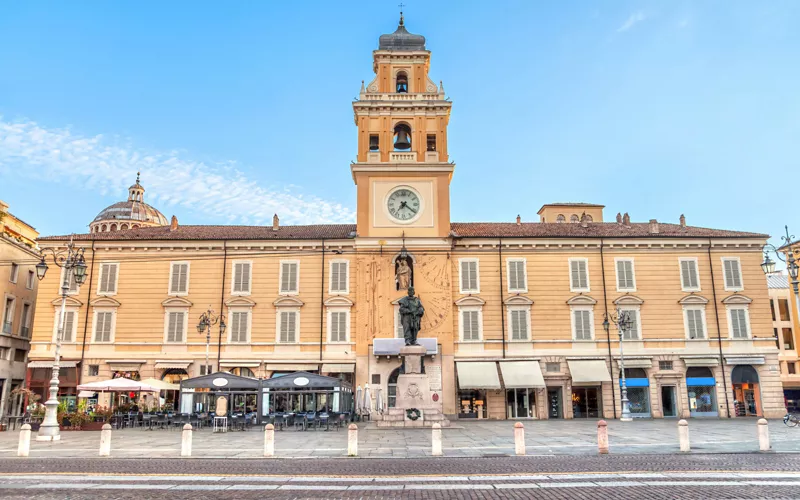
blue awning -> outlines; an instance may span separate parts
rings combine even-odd
[[[626,387],[649,387],[649,379],[645,378],[626,378]],[[620,384],[621,386],[621,379]]]
[[[690,377],[686,379],[686,386],[712,386],[716,385],[715,377]]]

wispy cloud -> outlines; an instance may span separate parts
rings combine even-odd
[[[141,171],[149,202],[169,215],[169,208],[178,205],[186,210],[207,215],[219,222],[219,216],[229,223],[258,224],[269,220],[277,212],[283,221],[302,224],[317,223],[354,222],[355,213],[349,208],[313,195],[304,194],[295,186],[263,187],[237,169],[234,163],[210,164],[193,160],[177,152],[151,152],[138,149],[126,141],[101,135],[90,137],[79,135],[66,128],[45,128],[30,120],[6,121],[0,114],[0,174],[20,176],[46,182],[69,182],[74,187],[88,191],[126,195],[126,189],[134,180],[135,172]]]
[[[619,32],[624,32],[630,29],[637,24],[647,18],[646,14],[642,11],[636,11],[630,15],[623,25],[619,27],[616,31]]]

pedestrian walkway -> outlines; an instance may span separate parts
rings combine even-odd
[[[524,421],[527,455],[597,455],[597,421],[581,420]],[[443,453],[449,457],[478,457],[514,454],[513,421],[459,421],[455,427],[443,429]],[[659,454],[679,452],[676,420],[639,420],[629,423],[614,421],[608,423],[611,454]],[[712,420],[689,420],[692,453],[745,453],[759,451],[755,419]],[[378,429],[373,423],[359,424],[359,456],[377,458],[413,458],[431,455],[431,429]],[[192,458],[259,458],[263,456],[264,433],[255,427],[245,431],[213,434],[208,428],[194,432]],[[166,458],[180,456],[181,432],[177,430],[147,431],[139,429],[113,430],[111,455],[120,458]],[[308,457],[346,457],[347,431],[287,431],[275,431],[276,456],[293,458]],[[87,431],[62,431],[62,441],[55,443],[31,441],[31,457],[85,458],[98,456],[100,433]],[[769,423],[773,452],[800,453],[800,428],[787,428],[779,419]],[[0,436],[0,457],[16,457],[18,432],[2,432]]]

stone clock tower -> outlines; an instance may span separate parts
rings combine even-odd
[[[355,123],[358,128],[358,147],[357,162],[350,167],[357,187],[357,231],[360,238],[422,237],[445,238],[450,232],[449,185],[455,165],[448,161],[447,133],[451,104],[445,97],[443,87],[434,83],[429,77],[430,51],[426,50],[424,37],[407,32],[402,15],[396,32],[380,36],[378,49],[373,52],[373,70],[376,76],[367,86],[362,84],[359,99],[353,103]]]

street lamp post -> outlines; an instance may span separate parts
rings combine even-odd
[[[785,236],[780,237],[784,242],[784,246],[786,249],[786,257],[783,256],[781,251],[770,244],[764,245],[764,255],[765,259],[761,266],[765,274],[771,274],[775,272],[776,263],[770,258],[768,249],[773,251],[778,259],[786,263],[787,271],[791,280],[793,291],[795,296],[796,310],[800,314],[800,279],[798,276],[800,268],[798,264],[798,258],[800,258],[800,250],[791,248],[794,241],[794,236],[789,234],[788,226],[785,226]],[[794,256],[797,252],[798,256]]]
[[[205,368],[204,369],[207,376],[209,373],[209,350],[211,338],[211,327],[219,322],[220,328],[220,336],[224,333],[226,326],[222,315],[216,315],[213,310],[209,308],[207,311],[203,312],[200,317],[200,321],[197,326],[197,330],[201,335],[204,331],[206,335]]]
[[[76,248],[71,238],[66,250],[44,249],[40,253],[41,261],[35,266],[37,278],[43,280],[49,267],[45,261],[45,252],[50,253],[53,261],[56,265],[64,270],[61,291],[62,296],[54,354],[54,359],[49,389],[49,397],[45,403],[46,411],[44,419],[39,429],[36,439],[38,441],[55,441],[60,440],[60,427],[57,419],[60,364],[60,352],[64,327],[66,302],[70,287],[73,278],[78,285],[83,284],[86,278],[86,265],[84,257],[84,248]]]
[[[630,410],[630,403],[627,396],[627,389],[624,362],[623,341],[624,333],[629,330],[632,324],[631,313],[617,308],[615,312],[610,314],[606,314],[603,324],[604,329],[608,332],[610,325],[609,320],[617,325],[619,338],[620,356],[620,372],[621,394],[622,412],[619,421],[628,422],[632,421]]]

